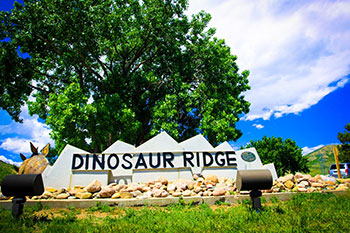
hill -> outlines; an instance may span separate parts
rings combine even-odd
[[[338,145],[327,145],[304,156],[308,158],[309,162],[308,163],[310,170],[310,174],[314,176],[315,175],[317,174],[328,175],[328,170],[331,164],[336,162],[334,160],[333,148],[337,146]]]
[[[18,167],[13,166],[15,165],[8,164],[2,161],[0,161],[0,184],[2,180],[5,176],[12,174],[17,174],[16,169]]]

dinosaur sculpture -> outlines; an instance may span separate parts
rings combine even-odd
[[[48,144],[40,151],[40,155],[38,152],[38,148],[37,148],[30,142],[31,149],[32,153],[31,157],[27,159],[21,152],[20,154],[21,158],[23,161],[22,165],[20,166],[18,174],[38,174],[43,172],[49,163],[46,157],[49,152],[49,150],[50,144]]]

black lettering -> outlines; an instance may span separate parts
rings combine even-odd
[[[104,170],[105,164],[105,155],[103,154],[100,156],[94,154],[93,157],[93,163],[92,167],[94,171],[96,168],[96,163],[98,163],[98,164],[100,168],[100,169]],[[101,161],[100,162],[99,157],[101,157]]]
[[[72,169],[79,169],[83,166],[84,160],[82,155],[78,154],[73,154]],[[79,159],[79,163],[78,165],[76,164],[77,160],[78,159]]]
[[[191,160],[194,158],[194,154],[191,152],[183,152],[184,163],[184,167],[187,167],[187,162],[192,166],[190,167],[194,167],[194,165]],[[186,158],[188,157],[185,155],[190,155],[190,158]]]
[[[127,164],[128,162],[129,166],[127,166],[123,164],[121,166],[125,169],[131,169],[132,167],[132,163],[128,160],[125,158],[129,157],[131,160],[133,156],[131,154],[127,153],[123,155],[123,159]]]
[[[197,167],[200,167],[200,155],[199,157],[200,153],[198,152],[196,153],[197,163]]]
[[[85,166],[85,170],[88,170],[89,166],[89,155],[86,155],[86,161]]]
[[[164,158],[163,163],[165,169],[166,167],[166,163],[167,161],[170,166],[171,167],[173,168],[174,166],[171,161],[175,160],[174,159],[174,154],[170,152],[164,152],[163,155],[163,160]],[[167,155],[169,155],[171,156],[167,158]]]
[[[215,156],[215,160],[218,165],[220,166],[224,166],[225,164],[225,158],[221,158],[219,161],[219,157],[220,155],[222,156],[226,155],[222,152],[217,152]]]
[[[111,154],[108,158],[107,160],[107,164],[109,169],[113,169],[112,170],[117,168],[119,164],[119,158],[116,154]],[[113,166],[111,163],[112,158],[115,158],[115,163]]]
[[[152,153],[149,153],[149,161],[150,167],[154,168],[158,168],[160,166],[161,162],[161,154],[159,153],[157,153],[157,161],[156,165],[153,165],[152,161],[152,157],[153,157]]]
[[[208,152],[203,152],[203,159],[204,167],[211,166],[213,163],[213,159],[212,154],[211,154]],[[211,162],[207,162],[207,159],[209,155],[210,161]]]
[[[227,153],[226,151],[227,165],[227,166],[238,165],[235,163],[236,159],[235,157],[230,157],[230,155],[234,155],[234,156],[236,155],[234,151],[228,151]]]
[[[142,167],[147,168],[146,162],[142,153],[140,153],[136,164],[135,167],[136,170],[139,166],[144,166]]]

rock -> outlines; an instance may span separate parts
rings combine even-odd
[[[294,178],[298,180],[299,179],[303,178],[304,176],[304,175],[300,173],[296,173],[294,176]]]
[[[115,192],[115,188],[114,190],[113,186],[107,186],[103,188],[99,193],[100,197],[103,198],[108,198],[112,197],[112,196]]]
[[[331,181],[326,181],[324,182],[328,185],[334,186],[335,184],[335,182]]]
[[[71,195],[68,193],[60,193],[62,194],[58,194],[56,197],[56,199],[66,199]]]
[[[294,188],[293,187],[291,191],[293,192],[297,192],[298,191],[298,187],[296,185]]]
[[[189,182],[187,185],[189,190],[192,190],[194,187],[195,182]]]
[[[45,191],[52,192],[50,193],[58,192],[58,190],[54,188],[50,187],[46,187],[45,190]]]
[[[196,180],[200,177],[196,174],[194,174],[193,177],[194,180]]]
[[[280,183],[284,183],[288,181],[293,181],[294,177],[294,175],[293,174],[289,174],[283,177],[278,178],[278,180]]]
[[[94,180],[94,181],[84,188],[84,190],[88,192],[93,193],[101,191],[101,184],[98,180]]]
[[[135,197],[142,196],[142,192],[138,190],[137,190],[133,192],[132,191],[133,197]]]
[[[176,189],[176,185],[174,184],[170,184],[169,186],[168,184],[167,191],[170,192],[174,192]]]
[[[160,177],[156,180],[159,182],[163,185],[167,185],[168,184],[168,180],[164,177]]]
[[[100,198],[99,193],[93,193],[92,198],[95,199]]]
[[[310,184],[318,182],[317,181],[317,179],[313,177],[312,177],[308,179],[308,181]]]
[[[198,193],[202,191],[202,188],[198,187],[193,191],[196,193]]]
[[[146,192],[142,195],[147,198],[151,198],[153,196],[153,192],[149,190],[149,191]]]
[[[159,189],[163,186],[161,182],[156,182],[158,183],[155,183],[154,187],[157,189]]]
[[[271,189],[273,190],[271,191],[276,192],[280,192],[280,188],[276,187]]]
[[[219,181],[217,176],[213,174],[211,174],[206,177],[205,178],[205,183],[208,184],[216,185]]]
[[[208,191],[204,191],[203,194],[203,196],[208,196]]]
[[[206,187],[208,189],[212,189],[213,187],[213,185],[211,184],[207,184]]]
[[[89,199],[92,195],[92,193],[84,192],[79,192],[81,193],[77,193],[75,196],[76,198],[83,199]]]
[[[305,188],[298,188],[298,191],[301,192],[307,192],[309,190]]]
[[[294,187],[294,183],[290,180],[287,180],[284,184],[285,187],[289,189],[292,189]]]
[[[307,192],[313,192],[317,191],[317,189],[313,187],[311,187],[307,189]]]
[[[344,191],[348,189],[347,185],[343,184],[339,184],[339,186],[334,190],[339,191]]]
[[[129,199],[133,198],[133,194],[125,191],[121,191],[120,194],[121,199]]]
[[[74,189],[84,189],[85,186],[77,185],[76,186],[75,184]]]
[[[1,192],[0,195],[0,200],[8,200],[9,198],[10,197],[4,196]]]
[[[174,197],[178,197],[182,195],[182,193],[180,192],[176,192],[172,193],[173,198]]]
[[[116,192],[118,192],[125,188],[127,186],[123,184],[119,184],[114,187],[114,188]]]
[[[161,193],[161,197],[167,197],[169,194],[167,191],[163,190]]]
[[[157,197],[161,197],[162,193],[162,190],[160,189],[154,189],[153,192],[154,196]]]
[[[302,181],[299,183],[300,185],[309,186],[309,182],[305,180],[306,181]]]
[[[203,183],[204,182],[204,178],[203,177],[199,177],[197,180],[197,182]]]
[[[314,188],[321,187],[321,188],[324,187],[324,184],[320,183],[311,183],[311,187],[316,187]]]
[[[54,194],[48,191],[44,191],[44,192],[40,197],[40,199],[48,199],[56,197],[54,195]]]
[[[78,199],[74,196],[70,196],[66,199]]]
[[[216,188],[213,192],[213,196],[220,196],[225,195],[226,191],[224,188]]]
[[[155,183],[155,181],[151,181],[144,183],[148,186],[156,184]]]
[[[63,188],[60,189],[60,191],[59,189],[57,193],[60,194],[64,193],[68,193],[67,189]]]
[[[121,197],[121,194],[118,192],[117,192],[113,194],[111,198],[113,199],[117,199]]]
[[[179,187],[179,189],[183,191],[187,189],[188,187],[186,183],[180,183],[178,187]]]
[[[301,184],[297,184],[296,187],[301,188],[305,188],[306,186],[305,185],[300,183]]]
[[[191,196],[191,191],[189,190],[185,190],[182,194],[184,197],[189,196]]]

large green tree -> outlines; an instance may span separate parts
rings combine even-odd
[[[185,0],[83,0],[25,0],[23,5],[16,3],[12,12],[1,12],[1,30],[0,104],[15,120],[19,120],[20,107],[27,102],[31,114],[38,114],[52,129],[52,136],[59,151],[67,143],[92,151],[101,151],[118,139],[138,145],[163,129],[179,141],[199,133],[205,135],[212,144],[216,145],[221,141],[238,139],[242,134],[235,125],[241,115],[249,111],[249,104],[241,93],[248,90],[248,71],[239,72],[235,56],[231,54],[230,49],[223,40],[214,37],[215,30],[207,27],[211,17],[203,11],[189,19],[184,13],[189,3]],[[25,54],[27,58],[23,58],[20,53]]]
[[[288,139],[284,140],[280,137],[269,137],[265,136],[260,140],[255,141],[251,140],[249,144],[245,148],[255,147],[263,164],[274,163],[278,176],[282,176],[288,173],[304,172],[306,173],[310,171],[307,165],[308,161],[307,158],[302,156],[302,149],[296,145],[295,141]]]
[[[344,133],[339,132],[337,138],[338,136],[338,140],[342,143],[339,147],[338,145],[339,151],[339,161],[342,162],[350,162],[350,123],[349,123],[345,126],[345,130]]]

